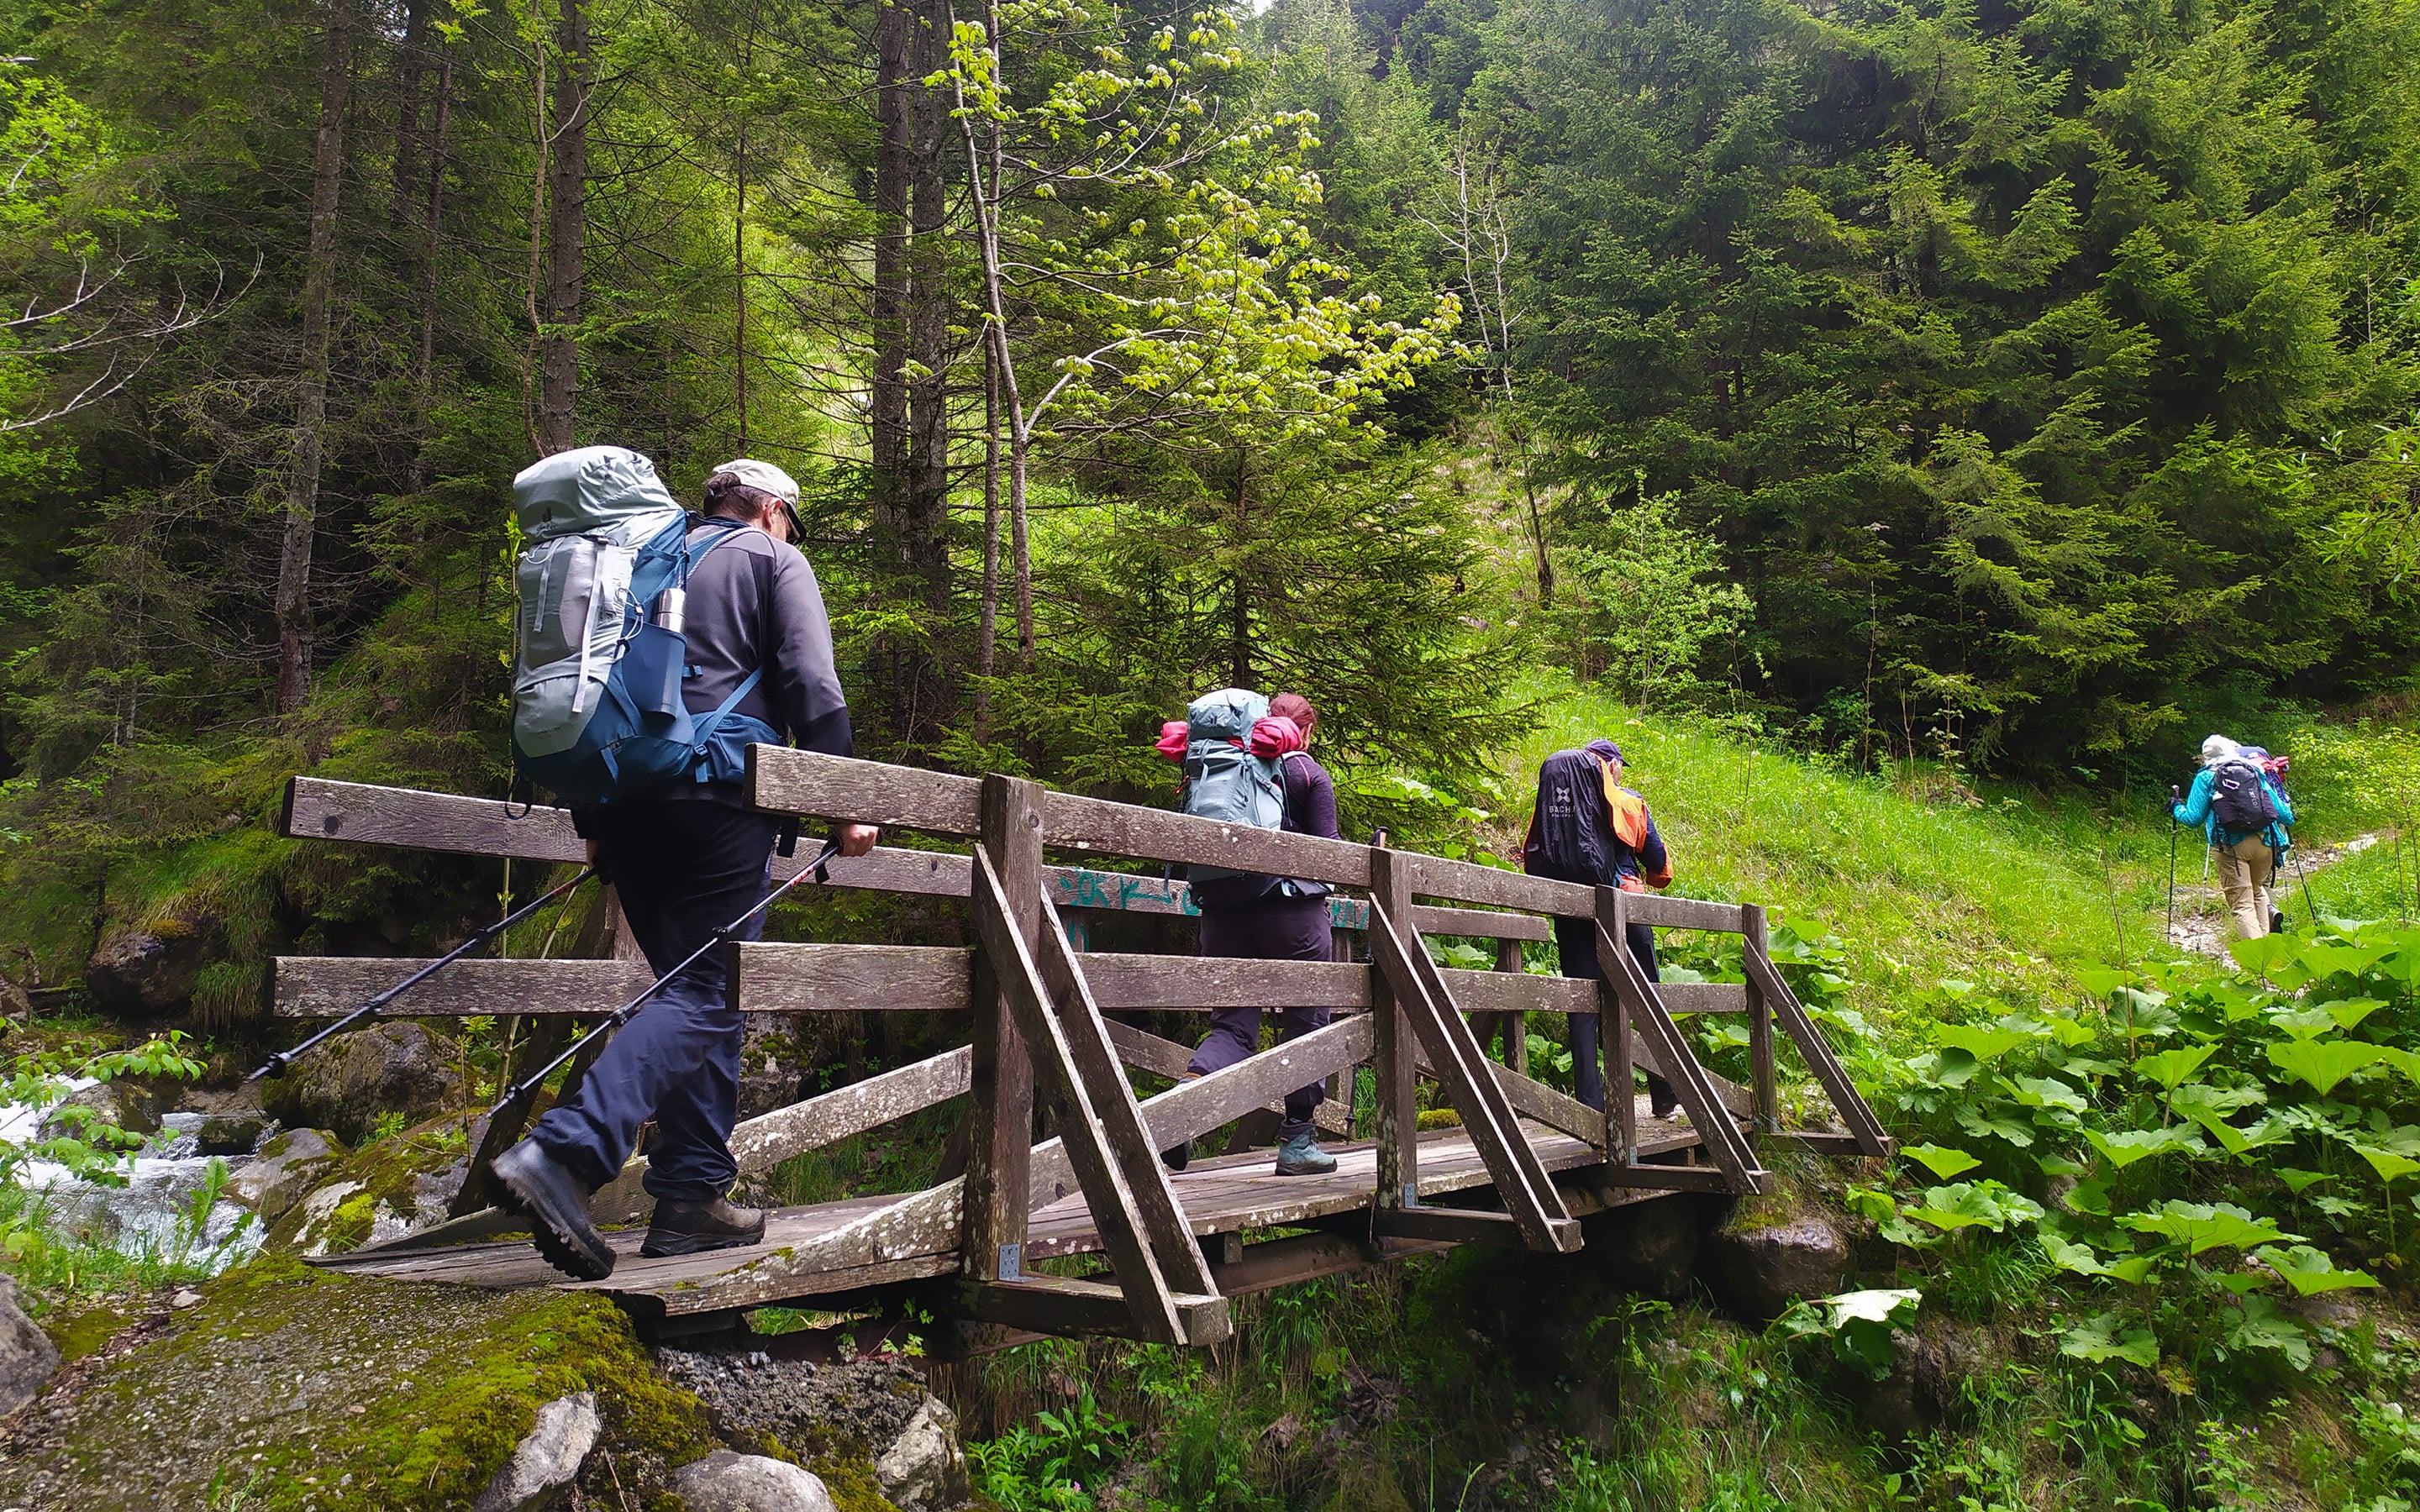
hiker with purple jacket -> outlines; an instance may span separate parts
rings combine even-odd
[[[1188,812],[1197,812],[1231,768],[1247,785],[1272,763],[1283,796],[1260,816],[1280,821],[1263,827],[1339,840],[1333,780],[1306,748],[1319,717],[1314,707],[1298,694],[1280,694],[1255,718],[1254,697],[1227,689],[1237,722],[1249,731],[1231,756],[1212,738],[1209,763],[1187,753]],[[1199,955],[1232,959],[1327,961],[1333,958],[1326,885],[1306,879],[1218,872],[1197,868],[1190,890],[1200,911]],[[1313,1116],[1325,1094],[1316,1081],[1286,1095],[1275,1166],[1279,1175],[1322,1174],[1335,1169],[1335,1157],[1318,1148]],[[1264,1009],[1235,1008],[1212,1011],[1210,1032],[1191,1057],[1186,1075],[1195,1078],[1237,1064],[1259,1051]],[[1325,1007],[1280,1008],[1279,1043],[1284,1043],[1327,1025],[1330,1011]],[[1204,725],[1170,722],[1161,748],[1171,755],[1201,750]],[[1163,1152],[1170,1168],[1183,1170],[1189,1161],[1189,1144]],[[1195,705],[1196,711],[1223,695],[1212,695]]]

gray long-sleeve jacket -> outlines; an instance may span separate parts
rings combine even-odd
[[[754,528],[700,527],[690,535],[694,547],[729,529],[732,535],[699,563],[688,581],[685,615],[688,662],[701,673],[684,682],[684,701],[692,714],[709,714],[760,665],[766,674],[735,710],[765,721],[800,748],[842,756],[853,755],[853,731],[836,670],[830,624],[814,572],[799,550]]]

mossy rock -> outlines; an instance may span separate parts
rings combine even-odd
[[[270,1257],[209,1283],[204,1303],[179,1318],[176,1329],[109,1364],[0,1469],[0,1504],[45,1506],[201,1506],[234,1489],[247,1494],[244,1506],[302,1512],[467,1506],[528,1431],[541,1404],[582,1390],[595,1392],[618,1474],[634,1491],[707,1449],[706,1417],[697,1400],[662,1381],[619,1311],[601,1297],[548,1290],[504,1292],[345,1277]]]
[[[459,1182],[430,1183],[423,1179],[447,1173],[464,1162],[468,1147],[464,1116],[450,1115],[362,1148],[357,1153],[318,1172],[317,1184],[271,1225],[265,1242],[273,1251],[309,1256],[345,1253],[372,1242],[380,1242],[444,1219],[444,1204]]]

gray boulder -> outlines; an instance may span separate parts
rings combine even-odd
[[[1705,1202],[1692,1194],[1679,1194],[1650,1202],[1624,1205],[1583,1220],[1586,1241],[1581,1253],[1609,1286],[1622,1292],[1675,1302],[1688,1295],[1699,1266],[1703,1237],[1709,1219]]]
[[[833,1500],[819,1478],[801,1468],[772,1458],[719,1450],[675,1473],[674,1488],[690,1512],[838,1512]]]
[[[225,1189],[226,1196],[256,1212],[265,1223],[272,1223],[287,1211],[348,1154],[343,1145],[326,1131],[306,1128],[288,1131],[273,1136],[260,1149],[257,1157],[234,1173]]]
[[[97,1008],[121,1014],[163,1013],[190,999],[202,971],[216,949],[223,930],[216,915],[196,909],[161,918],[147,928],[123,928],[107,935],[86,964],[85,987]]]
[[[122,1080],[100,1083],[67,1097],[45,1117],[39,1128],[40,1137],[83,1137],[83,1130],[94,1123],[111,1125],[131,1134],[148,1134],[161,1129],[161,1112],[157,1098],[143,1086]],[[91,1115],[89,1123],[77,1114],[66,1111],[72,1108],[85,1110]]]
[[[263,1114],[248,1113],[217,1115],[205,1119],[196,1134],[200,1150],[203,1155],[249,1155],[258,1149],[270,1122]]]
[[[535,1512],[554,1504],[562,1489],[573,1480],[601,1432],[601,1421],[591,1391],[553,1400],[538,1409],[534,1426],[473,1504],[473,1512]]]
[[[1714,1232],[1707,1243],[1710,1277],[1719,1297],[1734,1313],[1761,1324],[1778,1317],[1795,1299],[1834,1295],[1841,1290],[1849,1261],[1849,1249],[1839,1233],[1825,1219],[1808,1212],[1777,1216],[1737,1215]]]
[[[60,1354],[55,1343],[18,1307],[14,1281],[0,1275],[0,1417],[14,1412],[30,1401],[48,1384],[60,1366]]]
[[[399,1112],[415,1121],[456,1104],[461,1090],[460,1072],[452,1045],[418,1024],[389,1021],[351,1033],[317,1048],[274,1084],[266,1103],[269,1110],[287,1125],[327,1128],[351,1142],[359,1142],[385,1113]]]
[[[960,1445],[957,1418],[948,1406],[928,1394],[914,1417],[891,1446],[874,1460],[874,1470],[884,1495],[904,1512],[945,1512],[969,1501],[971,1490],[966,1458]]]

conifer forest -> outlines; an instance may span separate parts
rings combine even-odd
[[[0,1505],[30,1508],[839,1508],[843,1512],[1521,1512],[2420,1507],[2420,0],[0,0]],[[578,855],[302,830],[294,779],[549,807],[514,768],[519,472],[599,444],[640,452],[690,510],[729,457],[787,471],[861,760],[1167,810],[1181,803],[1161,728],[1220,687],[1307,698],[1345,840],[1519,872],[1544,759],[1607,737],[1671,846],[1672,893],[1753,922],[1657,934],[1663,985],[1750,1009],[1684,1011],[1679,1046],[1826,1138],[1770,1154],[1761,1193],[1713,1180],[1584,1214],[1576,1251],[1383,1243],[1374,1196],[1335,1267],[1232,1297],[1233,1335],[1203,1347],[961,1322],[930,1288],[781,1296],[689,1335],[582,1288],[478,1288],[320,1264],[510,1207],[480,1154],[513,1085],[610,1012],[489,1002],[391,1015],[256,1083],[245,1073],[352,1004],[286,1002],[307,967],[441,955],[578,873]],[[959,1053],[974,1070],[906,1115],[749,1165],[735,1196],[784,1211],[961,1180],[987,1070],[983,964],[949,1011],[749,1013],[742,1124]],[[768,941],[986,951],[981,870],[954,894],[801,887],[770,911]],[[2218,734],[2277,758],[2294,812],[2252,938],[2230,904],[2234,842],[2172,815]],[[1521,1110],[1588,1109],[1581,1009],[1469,1013]],[[482,943],[498,964],[634,962],[627,922],[590,887]],[[1436,980],[1572,976],[1551,932],[1445,936],[1453,893],[1421,889]],[[1195,903],[1120,915],[1061,895],[1079,951],[1193,956]],[[1394,1137],[1370,1056],[1327,1083],[1328,1147]],[[1052,864],[1185,897],[1182,865],[1049,838]],[[1202,1237],[1205,1273],[1341,1231],[1333,1214]],[[1409,1136],[1483,1123],[1429,1048]],[[1838,1057],[1773,1061],[1766,970]],[[1190,1147],[1266,1168],[1257,1103]],[[1192,1048],[1204,1027],[1169,998],[1109,1027]],[[881,844],[965,855],[977,832],[890,824]],[[1148,1055],[1126,1063],[1140,1106],[1188,1084]],[[1832,1071],[1889,1137],[1859,1152]],[[1068,1134],[1046,1072],[1036,1137]]]

